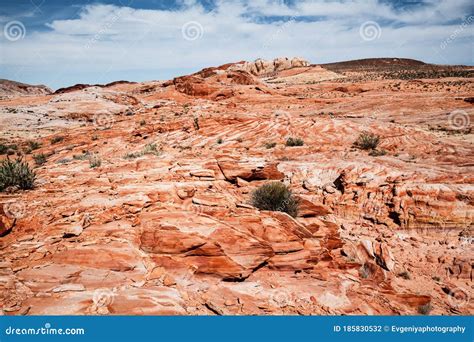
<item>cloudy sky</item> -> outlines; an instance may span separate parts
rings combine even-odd
[[[35,84],[45,84],[54,88],[80,83],[104,83],[122,79],[135,81],[165,79],[196,71],[204,67],[242,60],[283,56],[300,56],[314,63],[322,63],[370,57],[406,57],[439,64],[461,64],[474,65],[473,29],[474,25],[474,6],[471,0],[300,0],[233,0],[176,0],[113,0],[92,1],[56,0],[1,0],[0,15],[0,77]]]

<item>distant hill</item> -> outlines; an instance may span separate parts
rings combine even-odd
[[[53,93],[51,89],[44,85],[32,85],[14,81],[4,79],[0,79],[0,96],[7,96],[30,95],[45,95]]]
[[[473,67],[469,67],[461,65],[439,65],[426,63],[415,59],[405,58],[397,58],[394,57],[390,58],[373,58],[357,59],[349,61],[321,64],[322,67],[334,71],[391,71],[399,69],[468,69]]]

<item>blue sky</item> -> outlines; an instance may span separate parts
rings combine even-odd
[[[0,77],[35,84],[45,84],[54,88],[80,83],[105,83],[122,79],[136,81],[167,79],[206,67],[234,61],[285,56],[300,56],[314,63],[321,63],[371,57],[406,57],[439,64],[474,64],[473,36],[474,8],[471,0],[403,0],[398,1],[378,0],[233,0],[177,0],[152,1],[136,0],[82,0],[0,0]]]

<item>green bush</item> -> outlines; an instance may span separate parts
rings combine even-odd
[[[45,154],[41,153],[39,154],[37,154],[33,155],[33,158],[36,164],[37,165],[39,166],[44,164],[45,162],[46,164],[47,156]]]
[[[17,145],[12,144],[10,145],[4,144],[0,144],[0,155],[4,155],[5,154],[10,155],[14,154],[14,150],[15,152],[18,148]]]
[[[8,158],[3,160],[0,165],[0,191],[4,191],[8,187],[13,186],[25,190],[34,188],[34,184],[36,176],[35,172],[32,170],[27,162],[23,161],[21,157],[20,157],[15,160],[12,160]]]
[[[27,151],[31,152],[32,151],[40,148],[41,146],[41,144],[37,142],[33,141],[28,141],[27,146],[28,144]]]
[[[286,142],[286,146],[292,147],[295,146],[302,146],[304,145],[304,141],[300,138],[295,138],[289,137]]]
[[[292,193],[286,185],[280,182],[273,182],[262,185],[252,193],[251,202],[253,206],[261,210],[280,211],[285,212],[294,217],[297,215],[299,202],[298,199],[293,196]]]
[[[54,137],[50,140],[51,144],[55,144],[60,142],[64,140],[64,137],[62,136],[57,136],[55,137]]]
[[[360,149],[365,150],[372,150],[376,149],[380,141],[380,137],[378,135],[368,132],[362,132],[354,143],[354,146]]]

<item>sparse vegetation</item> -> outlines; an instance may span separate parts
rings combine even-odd
[[[157,145],[152,143],[150,143],[145,146],[143,150],[143,154],[148,154],[159,155],[161,152],[157,149]]]
[[[6,153],[8,150],[8,145],[2,144],[0,144],[0,154],[6,154]]]
[[[139,126],[145,126],[146,125],[146,121],[143,119],[142,119],[139,124],[141,125]]]
[[[78,160],[87,160],[91,157],[91,153],[88,151],[83,151],[83,153],[79,155],[73,155],[73,159]]]
[[[380,141],[380,137],[378,135],[368,132],[362,132],[357,139],[354,144],[354,146],[360,149],[365,150],[375,150],[377,147]]]
[[[365,279],[369,278],[372,274],[372,269],[371,269],[369,264],[365,263],[364,263],[359,270],[359,275],[360,273],[361,278]]]
[[[37,142],[33,141],[28,141],[26,149],[25,148],[25,153],[29,154],[30,153],[35,150],[40,148],[41,146],[41,144]]]
[[[57,136],[55,137],[54,137],[50,140],[51,144],[55,144],[60,142],[64,140],[64,137],[62,136]]]
[[[400,273],[399,272],[398,277],[404,278],[403,279],[407,280],[411,279],[410,274],[406,271],[404,271]]]
[[[222,138],[218,138],[217,142],[218,144],[222,144],[223,143],[223,139]]]
[[[193,121],[193,123],[195,130],[199,130],[200,128],[199,124],[199,120],[198,117],[195,117]]]
[[[9,144],[0,144],[0,155],[5,155],[3,154],[11,155],[15,153],[14,151],[15,151],[18,149],[17,145],[13,144],[7,145]]]
[[[274,142],[269,142],[265,144],[266,149],[270,149],[275,147],[276,145],[276,143]]]
[[[124,158],[127,159],[133,159],[138,158],[144,155],[143,154],[140,150],[140,152],[132,152],[125,154]]]
[[[63,158],[58,160],[57,159],[56,164],[66,164],[72,161],[71,159],[67,158]]]
[[[89,158],[89,162],[90,168],[94,168],[102,166],[101,165],[101,160],[99,156],[95,155],[94,155]]]
[[[431,302],[429,302],[423,305],[420,305],[418,308],[418,313],[423,315],[427,315],[431,312],[433,308],[431,304]]]
[[[280,211],[285,212],[294,217],[297,215],[299,202],[298,199],[294,197],[292,193],[286,185],[280,182],[273,182],[262,185],[252,193],[251,201],[252,205],[261,210]]]
[[[158,149],[156,144],[151,143],[146,145],[145,146],[141,151],[128,153],[123,157],[126,159],[133,159],[141,157],[145,155],[151,154],[154,155],[160,155],[161,151]]]
[[[46,163],[47,157],[45,154],[42,153],[33,155],[34,160],[36,165],[39,166],[40,166]]]
[[[302,146],[304,145],[304,141],[300,138],[297,138],[289,137],[286,142],[286,146],[292,147],[297,146]]]
[[[383,150],[374,149],[369,152],[370,157],[371,156],[382,156],[387,154],[387,151],[382,149]]]
[[[95,134],[93,135],[92,135],[91,139],[94,141],[98,140],[98,136],[99,135]]]
[[[184,114],[187,114],[189,111],[191,107],[192,106],[188,103],[187,103],[183,105],[183,108]]]
[[[8,158],[3,160],[0,166],[0,191],[4,191],[7,187],[17,187],[22,190],[33,189],[36,176],[35,172],[32,170],[27,162],[23,161],[21,157],[14,160]]]

